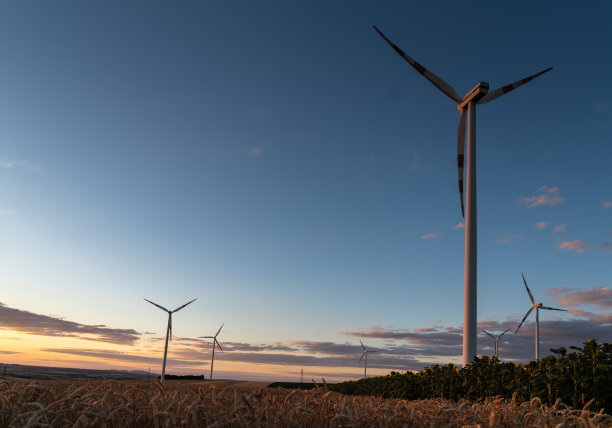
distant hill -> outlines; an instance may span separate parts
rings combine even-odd
[[[0,363],[0,377],[29,379],[52,380],[72,379],[73,380],[99,380],[103,379],[116,380],[135,380],[152,379],[158,376],[158,374],[139,370],[108,370],[86,369],[36,366],[13,364],[4,364]]]

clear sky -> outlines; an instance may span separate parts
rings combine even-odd
[[[210,344],[192,339],[213,334],[224,321],[219,339],[226,352],[216,355],[215,371],[218,377],[296,379],[303,367],[307,376],[343,379],[361,376],[359,338],[378,354],[370,354],[368,374],[418,368],[434,363],[460,362],[463,313],[463,263],[464,233],[458,195],[456,157],[457,107],[392,50],[372,28],[375,24],[404,51],[451,84],[461,96],[482,80],[497,88],[551,66],[553,71],[478,109],[478,326],[496,332],[515,327],[531,304],[520,279],[523,272],[537,300],[571,311],[542,313],[542,347],[580,345],[587,337],[612,342],[612,30],[611,2],[447,2],[279,1],[264,2],[46,1],[2,2],[0,12],[0,362],[89,367],[159,370],[167,315],[143,300],[143,296],[172,309],[196,297],[197,301],[175,315],[168,372],[204,373],[209,366]],[[532,317],[517,334],[507,334],[500,346],[501,358],[524,362],[533,357]],[[478,341],[478,354],[492,353],[492,340],[483,335]]]

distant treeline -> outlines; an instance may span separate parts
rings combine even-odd
[[[205,380],[204,375],[165,375],[165,379],[182,380]],[[157,376],[158,379],[162,378],[160,377],[162,376]]]
[[[438,398],[480,400],[489,397],[499,396],[505,398],[512,398],[514,394],[517,401],[523,402],[538,396],[545,404],[552,405],[559,399],[565,404],[580,409],[592,400],[591,410],[598,410],[604,408],[607,413],[612,412],[612,343],[599,344],[596,340],[587,340],[582,348],[571,346],[572,352],[568,353],[566,348],[550,349],[555,354],[538,361],[533,361],[525,365],[512,362],[505,363],[488,356],[477,358],[463,369],[451,364],[442,366],[436,365],[416,373],[410,372],[402,373],[392,372],[388,375],[329,385],[331,390],[349,395],[369,395],[387,398],[420,399]]]
[[[309,390],[314,389],[318,387],[326,387],[326,385],[322,383],[315,384],[314,382],[298,383],[300,382],[275,382],[267,386],[270,388],[277,388],[294,389]],[[329,385],[331,384],[326,384]]]

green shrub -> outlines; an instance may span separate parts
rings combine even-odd
[[[596,340],[587,340],[582,348],[570,346],[575,352],[568,353],[565,348],[551,349],[554,354],[539,361],[532,361],[525,365],[512,362],[501,362],[497,359],[486,356],[478,358],[462,369],[452,364],[442,366],[435,365],[416,373],[410,372],[402,373],[392,372],[388,375],[384,376],[340,383],[329,386],[332,390],[349,395],[369,395],[387,398],[419,399],[438,398],[479,400],[496,396],[510,398],[516,393],[516,401],[527,401],[534,397],[539,397],[545,404],[552,405],[558,398],[564,403],[578,408],[583,406],[592,399],[594,408],[598,409],[603,408],[608,412],[612,411],[612,343],[599,344]]]

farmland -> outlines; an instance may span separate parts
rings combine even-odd
[[[284,426],[305,427],[438,426],[460,427],[477,425],[503,427],[526,426],[551,427],[558,426],[612,426],[612,417],[600,412],[590,411],[590,404],[583,409],[571,409],[559,402],[547,407],[537,398],[521,403],[513,399],[488,399],[476,402],[464,400],[454,401],[446,399],[409,400],[345,396],[322,387],[310,391],[277,389],[240,390],[231,386],[212,385],[201,382],[184,383],[172,382],[162,385],[156,381],[92,381],[80,382],[40,381],[30,382],[2,380],[0,384],[0,426],[14,427],[31,426],[115,427],[192,426],[258,426],[265,427]]]

